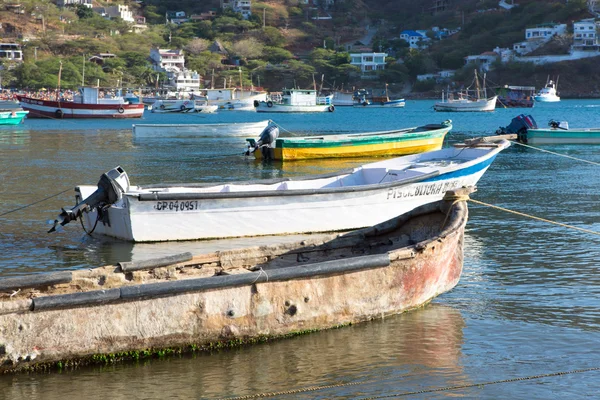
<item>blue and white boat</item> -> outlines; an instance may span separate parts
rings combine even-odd
[[[558,77],[556,83],[548,77],[547,82],[544,88],[540,89],[540,90],[534,97],[535,102],[559,102],[561,98],[557,95],[558,81]]]
[[[103,174],[97,185],[77,186],[75,190],[77,205],[70,209],[63,209],[50,231],[81,217],[85,231],[135,242],[171,241],[350,230],[374,225],[410,211],[420,206],[441,200],[447,191],[467,186],[475,186],[500,151],[508,147],[511,143],[504,138],[498,136],[486,139],[482,146],[475,141],[435,151],[389,159],[329,174],[255,181],[187,184],[157,184],[134,186],[123,168],[117,167]]]

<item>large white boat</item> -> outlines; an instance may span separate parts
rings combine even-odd
[[[101,89],[97,87],[81,87],[72,100],[65,100],[59,96],[55,99],[48,99],[16,94],[23,109],[29,111],[28,118],[54,118],[58,119],[67,118],[141,118],[144,111],[144,104],[132,104],[124,99],[119,93],[110,96],[105,93],[100,93]]]
[[[559,102],[561,98],[557,95],[558,77],[556,83],[548,77],[547,82],[544,88],[540,89],[540,90],[534,97],[535,102]]]
[[[77,205],[70,209],[63,209],[50,231],[80,218],[85,231],[135,242],[171,241],[349,230],[373,225],[410,211],[419,206],[441,200],[447,191],[467,186],[475,186],[500,151],[510,146],[510,141],[496,135],[481,145],[475,141],[435,151],[389,159],[334,173],[304,177],[238,182],[183,184],[161,184],[134,186],[123,168],[117,167],[102,175],[97,185],[76,186],[75,191]]]
[[[205,124],[132,124],[132,133],[136,138],[149,137],[212,137],[235,136],[243,137],[246,136],[258,137],[269,124],[270,120],[262,120],[264,121],[241,123],[227,123]]]
[[[435,103],[434,107],[435,111],[444,112],[479,112],[494,111],[496,107],[497,96],[495,96],[488,98],[485,83],[485,75],[483,81],[483,88],[480,87],[477,71],[476,69],[474,72],[474,81],[468,88],[455,95],[448,91],[445,96],[442,90],[442,98],[440,102]],[[470,89],[473,85],[475,83],[475,89]]]
[[[336,109],[332,102],[333,95],[325,96],[318,96],[317,90],[295,89],[284,89],[282,93],[278,93],[270,94],[267,101],[255,102],[256,112],[291,113],[324,112],[332,112]]]
[[[337,107],[338,106],[353,106],[354,104],[354,93],[352,92],[340,90],[335,90],[334,92],[333,90],[333,95],[332,104]]]
[[[266,92],[251,90],[246,90],[234,88],[224,88],[222,89],[202,89],[201,92],[203,96],[207,99],[209,105],[216,105],[218,110],[237,111],[255,111],[255,104],[259,102],[268,100]]]

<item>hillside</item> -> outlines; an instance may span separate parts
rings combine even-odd
[[[81,56],[110,52],[119,56],[101,65],[86,65],[85,78],[113,86],[117,81],[130,86],[153,86],[166,78],[156,75],[150,68],[147,58],[152,47],[185,49],[187,67],[216,82],[239,80],[238,69],[242,67],[244,84],[259,84],[268,88],[298,86],[307,87],[322,76],[324,87],[382,87],[388,82],[392,91],[434,93],[442,88],[415,82],[417,75],[446,69],[459,70],[455,79],[458,86],[471,77],[463,63],[465,56],[490,51],[496,47],[512,47],[513,43],[524,40],[525,28],[548,22],[567,23],[589,17],[583,0],[518,0],[519,6],[509,11],[498,9],[497,0],[449,0],[439,9],[431,9],[433,1],[395,0],[339,0],[330,8],[309,7],[296,0],[265,0],[252,2],[252,16],[246,21],[239,14],[219,9],[220,0],[195,1],[190,0],[172,1],[152,0],[124,2],[138,15],[146,17],[147,29],[139,33],[132,32],[129,24],[119,20],[107,20],[85,8],[58,8],[48,0],[26,0],[17,7],[4,0],[0,11],[2,26],[3,41],[17,41],[23,45],[25,63],[14,67],[6,65],[2,81],[18,87],[52,87],[58,66],[63,61],[63,87],[74,87],[81,83]],[[595,77],[585,76],[593,61],[539,65],[499,65],[488,74],[490,80],[502,83],[542,86],[548,75],[562,75],[562,96],[591,95],[597,93],[600,86],[594,82]],[[350,64],[348,52],[369,52],[374,50],[387,52],[390,56],[385,69],[363,80],[358,70]],[[428,48],[417,50],[409,49],[399,35],[403,30],[431,30],[432,26],[459,31],[445,40],[434,40]],[[188,16],[218,10],[217,18],[165,25],[165,17],[168,11],[184,11]],[[226,50],[226,56],[209,51],[209,46],[216,41]],[[94,6],[115,5],[110,2],[94,1]],[[578,76],[568,77],[573,69],[579,72]]]

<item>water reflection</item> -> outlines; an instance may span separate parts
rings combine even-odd
[[[208,354],[198,354],[187,357],[143,361],[137,364],[122,364],[106,367],[84,368],[74,371],[44,375],[21,375],[0,378],[0,390],[9,398],[20,398],[54,400],[97,398],[100,391],[103,398],[130,398],[133,392],[136,398],[173,398],[190,399],[248,395],[267,392],[274,392],[355,381],[362,385],[297,394],[292,398],[339,397],[340,392],[347,392],[349,399],[360,393],[381,391],[381,379],[397,379],[401,375],[410,375],[409,380],[430,386],[454,384],[467,381],[460,363],[465,323],[460,312],[453,308],[430,303],[424,308],[382,320],[307,335],[275,342]],[[425,378],[424,369],[436,371],[433,378]]]

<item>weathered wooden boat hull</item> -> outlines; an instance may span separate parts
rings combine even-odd
[[[442,124],[383,132],[374,132],[339,135],[280,138],[276,140],[274,148],[268,149],[270,158],[277,160],[296,160],[326,158],[370,157],[414,154],[424,152],[438,150],[442,148],[446,134],[453,128],[451,124],[440,125]],[[262,149],[253,153],[256,159],[263,159]],[[247,139],[252,147],[255,139]]]
[[[547,128],[548,129],[539,129],[527,129],[526,136],[528,144],[536,145],[543,144],[600,144],[600,128],[571,128],[567,130]]]
[[[10,112],[0,112],[0,125],[17,125],[22,123],[24,119],[28,114],[28,111],[14,111]]]
[[[249,136],[258,137],[261,133],[269,124],[269,120],[263,120],[263,121],[244,123],[201,124],[133,124],[132,130],[134,137],[205,137],[234,136]]]
[[[69,101],[57,101],[43,100],[25,97],[19,97],[20,102],[23,109],[29,112],[28,118],[53,118],[57,119],[78,118],[141,118],[144,111],[144,104],[82,104]]]
[[[375,319],[421,307],[437,296],[454,288],[460,279],[463,263],[463,238],[467,215],[466,201],[450,201],[432,203],[373,228],[313,240],[308,236],[302,242],[218,252],[197,256],[175,265],[148,265],[128,263],[91,270],[58,273],[57,279],[35,284],[35,293],[25,284],[0,278],[0,291],[8,294],[18,286],[21,290],[16,295],[0,297],[0,370],[7,372],[60,362],[66,366],[70,360],[102,360],[101,354],[150,354],[157,349],[172,348],[188,350],[219,342],[243,342],[341,326]],[[136,270],[144,267],[158,269]]]

